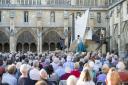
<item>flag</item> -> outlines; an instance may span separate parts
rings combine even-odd
[[[77,36],[80,35],[81,39],[84,39],[85,32],[87,25],[87,23],[89,15],[89,9],[86,11],[85,12],[80,18],[79,15],[75,21],[75,39],[77,39]]]

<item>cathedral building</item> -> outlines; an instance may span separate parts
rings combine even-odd
[[[128,17],[128,1],[126,0],[0,0],[0,51],[3,52],[11,52],[20,51],[25,52],[29,51],[36,52],[40,53],[47,50],[52,51],[56,50],[56,48],[60,49],[61,45],[60,41],[61,39],[65,39],[65,36],[66,36],[70,36],[71,43],[74,39],[74,32],[75,32],[74,28],[75,20],[77,16],[81,16],[87,9],[91,9],[89,11],[89,15],[87,27],[86,31],[87,33],[90,28],[93,31],[92,40],[86,40],[86,44],[88,48],[88,50],[96,50],[99,45],[100,45],[101,41],[103,45],[99,48],[105,52],[111,50],[115,50],[120,53],[124,53],[128,47],[128,39],[127,41],[128,33],[128,27],[127,29],[128,21],[127,23]],[[66,31],[67,31],[66,35],[65,35],[65,30]]]

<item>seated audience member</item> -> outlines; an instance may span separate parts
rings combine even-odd
[[[91,76],[91,74],[89,73],[91,73],[89,68],[87,67],[85,67],[82,72],[81,71],[80,77],[76,85],[95,85],[95,84],[92,79]]]
[[[38,60],[34,60],[33,63],[33,67],[30,71],[29,74],[31,85],[35,85],[35,84],[39,79],[40,81],[39,68],[39,61]]]
[[[100,82],[105,83],[105,81],[107,74],[109,70],[109,66],[106,64],[105,63],[102,67],[102,73],[97,76],[97,83]]]
[[[71,56],[67,56],[67,61],[63,64],[64,68],[69,67],[72,71],[74,68],[74,62],[73,64]]]
[[[68,77],[67,81],[67,85],[76,85],[77,81],[77,78],[74,76],[72,75]]]
[[[125,64],[124,63],[120,61],[121,62],[118,62],[117,66],[116,66],[118,70],[120,76],[121,82],[128,82],[128,72],[125,68]]]
[[[77,61],[74,65],[74,69],[71,71],[71,75],[73,75],[78,78],[79,78],[80,74],[79,69],[79,63]]]
[[[55,70],[55,74],[60,78],[64,73],[65,75],[64,67],[63,69],[63,64],[60,62],[58,66],[58,68],[59,69]]]
[[[51,83],[48,79],[48,75],[47,72],[43,69],[41,69],[40,72],[40,76],[41,80],[45,81],[48,85],[52,85],[52,81]]]
[[[30,81],[28,77],[28,72],[29,68],[28,68],[27,64],[22,64],[24,65],[21,65],[20,69],[21,75],[18,81],[18,85],[29,85],[30,83]]]
[[[2,83],[8,83],[10,85],[17,85],[17,80],[14,76],[14,74],[16,70],[16,66],[14,65],[9,65],[7,68],[7,73],[4,73],[2,77]]]
[[[39,81],[34,85],[49,85],[43,80],[39,80],[41,81]]]
[[[120,78],[119,74],[116,69],[112,67],[109,71],[107,75],[106,81],[106,85],[120,85]]]

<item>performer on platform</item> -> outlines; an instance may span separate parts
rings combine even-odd
[[[87,51],[86,50],[86,48],[81,38],[80,39],[80,35],[77,36],[77,41],[76,52],[80,52],[79,53]]]

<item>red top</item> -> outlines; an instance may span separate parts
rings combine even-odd
[[[73,69],[75,70],[71,71],[71,75],[73,75],[78,78],[79,78],[80,74],[80,73],[77,69]]]
[[[126,82],[124,81],[128,81],[128,71],[122,71],[124,72],[119,72],[120,77],[121,81]]]
[[[71,74],[70,73],[66,73],[64,74],[59,78],[62,80],[67,80],[68,78]]]

